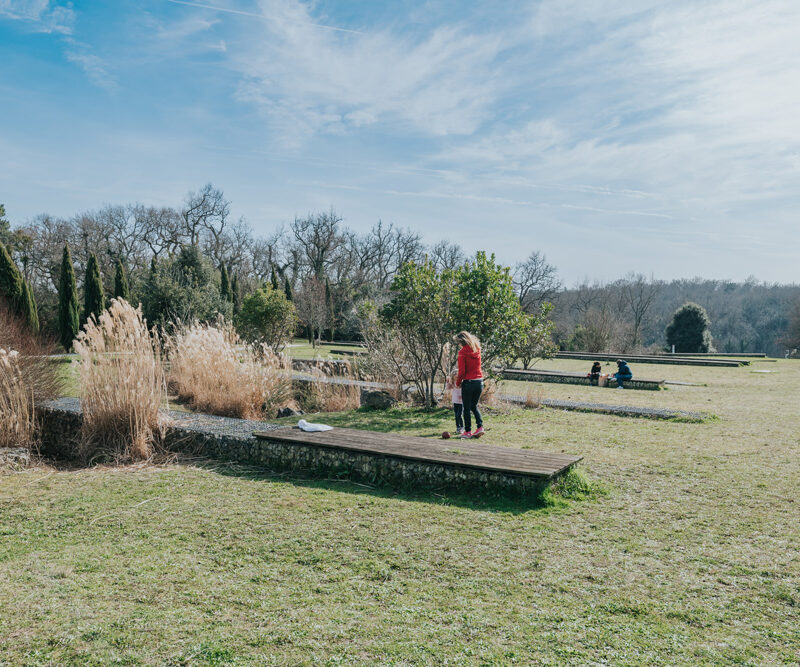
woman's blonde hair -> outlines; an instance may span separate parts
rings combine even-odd
[[[456,341],[463,346],[467,346],[474,352],[478,352],[482,349],[478,338],[472,334],[466,331],[460,331],[455,337]]]

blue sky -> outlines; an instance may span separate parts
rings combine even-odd
[[[257,233],[266,234],[300,214],[334,207],[354,229],[367,230],[379,219],[421,232],[427,240],[450,239],[471,252],[484,247],[509,264],[542,250],[569,285],[582,278],[613,279],[632,270],[664,279],[695,276],[797,282],[800,235],[800,7],[798,0],[636,0],[514,0],[510,2],[324,0],[314,3],[291,0],[126,0],[102,1],[0,0],[0,200],[16,224],[42,212],[67,216],[108,203],[179,205],[185,194],[209,181],[221,188]]]

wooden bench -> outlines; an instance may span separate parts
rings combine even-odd
[[[532,370],[526,370],[514,368],[505,368],[499,370],[501,377],[507,380],[563,383],[581,385],[591,385],[591,378],[584,373],[556,371],[540,369]],[[624,382],[625,389],[658,390],[664,386],[665,380],[639,378],[635,377]],[[616,387],[616,381],[613,377],[609,377],[607,387]]]
[[[580,456],[501,447],[489,444],[484,440],[467,440],[414,437],[343,428],[322,432],[304,432],[294,427],[253,433],[277,457],[281,450],[292,449],[298,461],[298,467],[312,467],[334,473],[345,472],[349,477],[429,488],[460,487],[480,487],[484,489],[527,492],[537,490],[581,460]]]

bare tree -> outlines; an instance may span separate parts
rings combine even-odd
[[[548,263],[544,254],[539,251],[533,251],[526,260],[517,264],[513,273],[514,286],[518,294],[520,304],[526,312],[531,313],[538,312],[543,303],[551,301],[561,287],[561,283],[557,275],[556,267]]]
[[[645,322],[653,303],[661,288],[661,284],[651,279],[648,281],[642,274],[631,274],[611,285],[617,291],[620,307],[620,311],[629,315],[631,328],[631,347],[635,348],[641,344],[641,337],[642,327]]]
[[[137,208],[136,215],[140,218],[144,231],[144,240],[149,249],[151,257],[158,258],[163,255],[173,256],[179,252],[181,246],[188,242],[188,236],[184,236],[184,220],[180,212],[170,207],[143,207]]]
[[[187,196],[184,207],[181,212],[183,223],[184,231],[192,245],[199,245],[201,238],[204,234],[210,237],[209,242],[214,246],[218,245],[219,239],[225,228],[230,212],[230,203],[224,197],[222,190],[216,188],[209,182],[199,192],[190,192]]]
[[[462,264],[466,261],[466,257],[461,247],[457,244],[442,240],[433,245],[430,250],[430,261],[438,271],[451,270]]]
[[[340,227],[342,220],[332,209],[329,213],[323,213],[295,219],[291,226],[291,230],[301,257],[311,274],[318,279],[324,278],[337,250],[345,241]]]
[[[302,324],[306,326],[310,342],[316,347],[323,330],[329,324],[329,312],[327,307],[324,281],[312,275],[305,280],[295,297],[295,302],[297,313]]]

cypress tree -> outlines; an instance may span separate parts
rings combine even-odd
[[[114,282],[114,297],[130,302],[129,285],[121,260],[117,258],[116,263]]]
[[[271,284],[272,288],[276,291],[279,289],[279,285],[274,265],[272,266],[271,275]]]
[[[293,295],[291,286],[289,281],[288,276],[285,276],[284,289],[286,297],[288,301],[293,301]]]
[[[59,340],[67,352],[71,351],[73,341],[77,335],[79,328],[79,311],[77,287],[69,248],[66,244],[63,251],[58,292],[59,299],[58,312],[58,330]]]
[[[232,296],[229,278],[227,270],[224,263],[220,265],[221,281],[220,290],[220,294],[222,298],[228,301],[232,301]]]
[[[241,309],[241,301],[239,288],[238,275],[237,273],[234,273],[232,278],[231,287],[233,306],[233,310],[234,314],[238,314]]]
[[[4,244],[0,241],[0,296],[5,298],[10,309],[15,313],[21,315],[25,315],[25,302],[24,281],[20,272],[7,250]]]
[[[87,262],[84,286],[84,303],[83,322],[86,322],[93,315],[97,318],[105,307],[103,286],[98,264],[95,254],[91,253]]]
[[[38,311],[33,293],[30,284],[26,281],[23,280],[23,288],[24,298],[22,315],[30,327],[31,331],[35,333],[39,332],[39,326]]]

